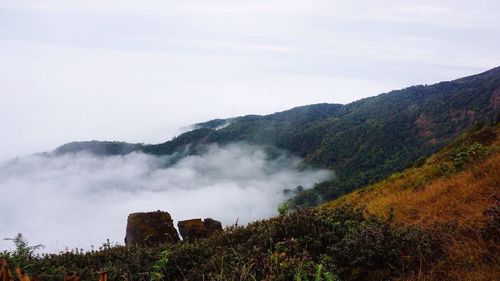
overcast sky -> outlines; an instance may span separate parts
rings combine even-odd
[[[486,1],[400,1],[272,0],[126,1],[84,0],[80,1],[0,0],[0,126],[2,137],[0,159],[52,149],[63,143],[76,140],[120,140],[132,142],[160,142],[170,139],[182,126],[215,118],[255,113],[266,114],[296,106],[321,102],[347,103],[360,98],[415,84],[429,84],[481,72],[500,64],[500,2],[496,0]]]

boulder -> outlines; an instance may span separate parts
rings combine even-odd
[[[222,226],[221,222],[210,218],[206,218],[203,222],[200,218],[196,219],[193,219],[181,221],[178,222],[178,227],[180,234],[184,240],[194,240],[207,238],[219,231],[222,231]]]
[[[221,222],[213,219],[211,218],[207,218],[205,219],[204,220],[204,225],[207,231],[209,236],[218,231],[222,231],[223,230]]]
[[[179,221],[177,225],[179,230],[180,235],[181,235],[184,240],[192,240],[196,239],[205,238],[208,236],[207,233],[205,226],[202,220],[200,219],[191,219],[189,220]]]
[[[128,216],[125,243],[128,246],[135,245],[151,247],[161,245],[167,243],[175,243],[180,241],[179,235],[173,224],[172,218],[168,212],[163,212],[159,210],[155,212],[133,213]]]

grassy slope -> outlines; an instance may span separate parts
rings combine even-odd
[[[307,210],[253,223],[246,227],[233,227],[210,239],[164,247],[166,251],[161,254],[159,249],[112,247],[103,251],[84,253],[77,252],[27,259],[18,263],[31,272],[45,272],[58,280],[60,274],[73,270],[81,272],[82,280],[94,280],[97,272],[104,269],[110,273],[110,279],[147,280],[156,275],[169,280],[312,280],[319,271],[324,273],[319,280],[473,280],[493,280],[500,275],[499,235],[500,137],[500,124],[492,129],[485,129],[466,136],[430,157],[418,167],[395,174],[383,181],[354,192],[314,210]],[[304,147],[315,151],[305,151],[301,154],[324,164],[342,163],[348,158],[334,159],[339,152],[360,158],[347,163],[363,174],[350,173],[349,178],[365,178],[372,182],[390,172],[402,169],[409,160],[425,155],[417,147],[439,140],[443,143],[475,122],[475,113],[456,111],[465,106],[487,111],[490,117],[497,117],[497,107],[487,107],[490,97],[500,82],[499,67],[485,77],[480,75],[427,87],[413,87],[401,92],[390,93],[355,103],[340,110],[323,104],[313,115],[318,123],[316,127],[290,132],[296,121],[307,127],[302,110],[318,109],[318,106],[299,108],[292,112],[297,119],[284,118],[283,113],[265,117],[252,117],[248,121],[219,130],[214,136],[211,129],[200,129],[187,133],[171,142],[151,147],[142,147],[146,152],[162,154],[194,141],[240,140],[240,134],[267,138],[266,129],[273,131],[282,125],[281,120],[287,124],[282,135],[268,135],[280,146],[299,152]],[[367,216],[363,217],[356,210],[337,208],[349,204],[364,209]],[[14,263],[17,255],[9,253],[0,253]],[[115,143],[107,143],[113,152],[121,153]],[[284,140],[294,139],[298,142],[283,143],[274,137]],[[264,118],[266,127],[252,119]],[[349,151],[354,141],[360,150]],[[421,98],[426,104],[415,104],[415,98]],[[347,190],[366,181],[355,181]],[[341,114],[332,119],[325,116],[332,113]],[[333,110],[325,115],[324,105]],[[443,110],[444,103],[451,103],[447,110]],[[394,218],[387,219],[391,209]],[[347,121],[338,123],[342,115]],[[266,131],[255,132],[260,127]],[[160,256],[160,263],[153,264]],[[391,150],[393,143],[399,146]],[[463,88],[464,83],[472,86]]]
[[[485,228],[489,225],[490,232],[498,238],[498,225],[492,225],[491,216],[485,216],[485,210],[496,210],[498,215],[500,192],[500,126],[497,125],[493,130],[497,136],[481,131],[463,138],[430,157],[421,167],[408,169],[388,179],[349,194],[329,203],[323,204],[322,208],[330,209],[344,205],[352,205],[364,209],[367,214],[374,214],[379,217],[386,217],[392,209],[396,225],[406,226],[410,225],[431,231],[442,239],[446,257],[434,267],[433,273],[429,274],[429,279],[439,279],[446,275],[446,280],[493,280],[500,275],[499,241],[494,239],[484,239]],[[482,141],[489,151],[488,155],[483,159],[478,158],[456,172],[444,172],[439,167],[454,165],[451,160],[460,148],[469,147],[476,141]]]
[[[500,275],[499,191],[500,177],[500,124],[495,127],[483,129],[467,135],[433,155],[418,167],[408,169],[385,180],[313,209],[301,210],[290,214],[252,223],[247,226],[233,226],[209,239],[164,246],[156,249],[113,247],[90,253],[72,252],[35,258],[20,259],[16,253],[0,253],[12,264],[19,264],[31,274],[44,272],[49,280],[59,280],[63,272],[78,271],[82,280],[95,280],[98,271],[106,270],[111,280],[215,280],[458,280],[493,280]],[[352,206],[364,209],[364,214],[353,209]]]

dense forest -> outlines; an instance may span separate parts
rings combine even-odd
[[[413,166],[380,181],[317,207],[297,210],[280,209],[280,216],[251,223],[246,226],[232,225],[206,239],[191,240],[149,247],[111,245],[107,243],[98,249],[65,251],[57,254],[39,255],[35,253],[37,246],[30,246],[22,236],[12,238],[17,250],[0,254],[12,266],[20,266],[31,276],[37,275],[38,280],[61,280],[66,273],[77,272],[81,280],[97,280],[100,272],[106,271],[109,280],[134,280],[138,281],[171,280],[306,280],[326,281],[354,280],[496,280],[500,272],[500,224],[498,188],[500,184],[500,124],[469,131],[428,158],[416,161]]]
[[[277,148],[289,151],[304,158],[307,164],[319,167],[325,167],[335,171],[336,177],[330,181],[317,184],[313,189],[298,193],[291,203],[297,206],[312,206],[324,201],[336,198],[357,188],[377,181],[397,171],[404,169],[420,158],[424,158],[437,150],[464,131],[476,125],[497,123],[500,117],[500,66],[483,73],[448,82],[425,86],[415,86],[360,100],[346,105],[334,104],[319,104],[299,107],[265,116],[252,115],[227,119],[218,119],[195,125],[193,130],[180,135],[167,142],[155,145],[129,144],[114,142],[89,142],[68,144],[56,149],[57,153],[87,150],[100,154],[125,154],[135,150],[156,155],[176,154],[178,159],[187,154],[200,153],[200,144],[242,142],[264,146],[269,149]]]

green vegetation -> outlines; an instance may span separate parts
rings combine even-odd
[[[312,190],[299,189],[294,199],[277,207],[280,216],[252,223],[247,226],[232,226],[210,238],[154,248],[112,246],[108,243],[96,251],[85,252],[77,250],[49,255],[34,255],[34,249],[20,235],[13,240],[18,250],[0,253],[0,258],[7,258],[11,264],[22,266],[29,273],[44,272],[47,280],[58,280],[67,271],[78,271],[82,280],[95,280],[99,271],[106,270],[111,280],[392,280],[494,280],[500,273],[499,221],[500,151],[500,130],[498,108],[491,100],[500,92],[500,67],[482,74],[429,86],[417,86],[344,105],[322,104],[302,107],[266,116],[248,116],[231,119],[231,125],[215,130],[227,120],[214,120],[161,145],[137,145],[134,149],[157,155],[176,154],[179,158],[191,153],[201,153],[199,144],[245,142],[291,151],[305,158],[308,164],[335,169],[337,179],[317,184]],[[117,143],[90,143],[94,150],[109,154],[123,151]],[[297,206],[310,206],[336,198],[314,209],[302,209]],[[85,146],[76,145],[78,151]],[[469,128],[475,129],[463,134]]]
[[[98,155],[124,155],[135,151],[142,146],[139,144],[131,144],[123,142],[94,141],[88,141],[84,142],[74,142],[62,145],[55,150],[54,153],[59,155],[72,152],[76,152],[83,151],[91,153]]]
[[[424,229],[434,237],[438,237],[444,254],[424,280],[496,280],[500,273],[500,202],[499,198],[500,174],[500,124],[495,126],[483,128],[463,135],[457,140],[430,157],[420,167],[412,167],[375,184],[352,192],[336,200],[322,205],[322,209],[336,208],[345,205],[363,209],[366,215],[374,215],[383,219],[388,211],[393,211],[395,224],[404,227],[410,226]]]
[[[29,274],[45,272],[47,280],[56,280],[66,272],[77,271],[82,280],[96,280],[97,272],[103,270],[107,271],[110,280],[365,280],[382,279],[416,274],[419,270],[426,270],[421,264],[430,265],[440,256],[439,245],[426,232],[412,228],[395,228],[390,220],[380,220],[374,217],[364,217],[360,211],[349,208],[340,208],[332,211],[304,210],[267,220],[255,222],[247,226],[234,226],[227,228],[224,232],[205,240],[185,242],[160,249],[113,247],[107,246],[100,250],[84,253],[79,251],[67,252],[56,255],[45,255],[31,259],[27,268]]]
[[[500,90],[500,67],[487,72],[453,81],[427,86],[415,86],[360,100],[346,105],[332,104],[319,104],[299,107],[286,111],[264,116],[252,115],[228,119],[217,119],[204,123],[195,124],[197,129],[183,134],[170,141],[156,145],[139,145],[134,149],[156,155],[175,154],[174,161],[188,154],[201,153],[199,144],[243,142],[277,148],[292,152],[304,158],[308,164],[335,170],[336,178],[328,182],[319,183],[311,190],[298,193],[290,203],[291,207],[302,206],[314,206],[322,202],[334,199],[355,189],[378,181],[390,175],[413,165],[417,159],[425,158],[462,133],[477,124],[493,124],[499,121],[500,113],[494,97]],[[218,127],[226,123],[230,125],[217,130]]]
[[[30,246],[20,235],[13,239],[16,251],[0,253],[0,258],[7,258],[10,264],[22,266],[29,274],[42,273],[45,280],[60,280],[64,273],[77,271],[82,280],[97,280],[98,271],[107,271],[110,280],[158,281],[163,280],[409,280],[494,280],[500,271],[498,187],[500,180],[500,123],[492,127],[479,128],[462,136],[435,154],[384,180],[351,193],[314,209],[289,210],[286,202],[280,208],[281,216],[252,223],[246,226],[234,225],[207,239],[190,241],[154,248],[111,246],[108,242],[97,250],[86,252],[76,250],[46,255],[35,255],[34,250],[39,246]],[[446,173],[436,173],[440,165],[450,166]]]
[[[64,275],[69,272],[77,272],[80,280],[98,280],[98,272],[103,271],[107,271],[109,280],[126,280],[147,281],[158,274],[155,270],[155,265],[162,256],[162,249],[158,248],[131,247],[119,246],[112,246],[109,242],[104,244],[99,249],[86,252],[78,249],[64,251],[58,254],[44,254],[42,255],[34,253],[35,248],[28,246],[26,241],[22,236],[18,236],[14,241],[18,249],[11,253],[7,251],[0,253],[0,259],[6,258],[9,264],[17,266],[24,269],[30,277],[37,274],[41,280],[52,281],[58,281],[63,280]],[[21,247],[18,241],[19,237],[21,237]]]
[[[380,220],[373,217],[364,217],[361,212],[350,208],[341,208],[331,211],[303,210],[268,220],[256,222],[245,227],[233,226],[221,234],[206,240],[182,244],[173,247],[164,269],[165,280],[322,280],[372,280],[408,275],[424,269],[419,267],[422,263],[430,264],[439,257],[439,247],[425,232],[410,228],[394,228],[390,220]]]
[[[283,202],[279,205],[277,210],[278,210],[279,215],[282,216],[286,215],[289,211],[290,210],[289,207],[289,203],[285,201],[286,202]]]
[[[30,246],[28,242],[21,234],[17,234],[15,238],[4,238],[4,240],[8,240],[12,241],[15,247],[15,250],[11,252],[7,251],[0,253],[0,258],[5,258],[9,260],[10,264],[16,266],[21,267],[26,270],[35,270],[31,267],[33,266],[32,262],[34,261],[36,256],[35,253],[38,249],[43,248],[43,245],[38,245]]]

